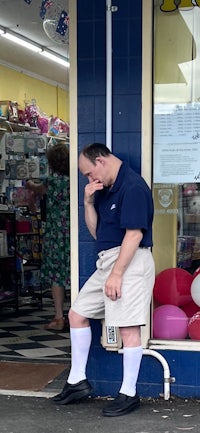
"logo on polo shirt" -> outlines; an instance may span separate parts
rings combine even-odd
[[[112,204],[110,210],[112,210],[116,208],[116,204]]]

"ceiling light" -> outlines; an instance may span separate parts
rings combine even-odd
[[[51,52],[44,49],[40,54],[41,54],[47,58],[60,64],[68,68],[69,66],[69,62],[63,58],[59,57]]]
[[[6,32],[1,34],[1,36],[5,38],[26,48],[37,53],[41,52],[42,50],[42,48],[27,40],[23,38],[16,36],[13,34],[6,31]]]
[[[40,54],[53,61],[58,63],[63,66],[68,68],[69,67],[69,63],[67,59],[67,58],[58,55],[52,51],[46,49],[42,46],[27,38],[17,33],[12,32],[8,29],[1,26],[0,27],[0,36],[20,45],[23,47]]]

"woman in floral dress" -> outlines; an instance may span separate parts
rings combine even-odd
[[[69,182],[69,151],[67,145],[60,143],[49,148],[47,152],[47,157],[51,173],[47,179],[41,183],[37,184],[29,180],[26,184],[26,188],[32,190],[35,196],[42,196],[46,193],[46,218],[45,233],[43,239],[42,263],[41,270],[41,282],[44,287],[51,287],[55,310],[55,316],[50,323],[45,324],[45,329],[62,330],[65,325],[65,319],[63,314],[65,290],[70,281],[70,205]]]

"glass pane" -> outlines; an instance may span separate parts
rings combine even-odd
[[[154,231],[154,247],[153,251],[156,264],[156,281],[154,290],[153,309],[153,322],[152,337],[162,339],[181,339],[200,340],[200,189],[200,44],[200,1],[180,0],[155,0],[154,5],[154,76],[153,135],[153,189],[155,208]]]

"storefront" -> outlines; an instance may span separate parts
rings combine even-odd
[[[135,170],[141,172],[149,184],[152,184],[155,204],[154,239],[153,252],[156,264],[157,277],[149,320],[149,326],[144,329],[144,347],[158,352],[166,359],[175,382],[171,384],[171,393],[180,396],[200,396],[200,381],[198,369],[199,357],[199,315],[194,316],[200,309],[200,292],[198,268],[200,263],[199,202],[199,85],[198,74],[199,68],[198,49],[200,4],[196,1],[154,1],[144,0],[135,2],[127,1],[116,1],[112,16],[113,31],[112,48],[113,79],[112,86],[113,115],[112,120],[112,150],[129,161]],[[105,1],[82,6],[82,2],[77,0],[78,22],[77,55],[78,63],[78,149],[86,142],[99,141],[106,141],[105,109],[106,105],[105,91],[106,87],[105,60]],[[121,354],[101,348],[101,324],[93,323],[94,337],[88,368],[88,373],[99,395],[116,393],[121,377]],[[153,357],[144,355],[139,378],[138,391],[142,396],[157,396],[163,392],[163,366]],[[83,224],[82,190],[84,186],[80,177],[79,182],[80,193],[79,212],[80,230],[79,235],[80,287],[94,268],[95,258],[94,246]],[[94,46],[89,41],[95,41]]]
[[[200,1],[178,0],[118,0],[114,2],[102,0],[70,0],[70,168],[71,190],[71,298],[73,302],[79,289],[94,269],[96,259],[95,246],[84,224],[83,197],[84,180],[78,173],[78,153],[82,146],[95,141],[111,144],[113,152],[129,162],[132,167],[141,174],[152,188],[155,202],[154,237],[153,255],[155,259],[157,275],[148,324],[142,331],[144,352],[138,383],[138,393],[145,397],[157,397],[163,393],[163,366],[149,350],[161,355],[167,362],[170,372],[169,383],[174,376],[175,381],[170,384],[172,394],[184,397],[200,397],[199,353],[200,347],[199,317],[200,303],[200,274],[198,270],[200,265],[200,179],[199,156],[200,135],[199,126],[200,115],[199,72],[200,63],[198,50]],[[98,396],[115,395],[121,383],[122,359],[120,348],[102,340],[102,323],[92,321],[93,339],[88,366],[88,377]],[[108,41],[107,13],[112,16],[110,22],[112,39],[110,47]],[[108,132],[111,132],[112,139],[110,143]],[[113,67],[108,71],[108,62]],[[109,101],[112,109],[109,114]]]

